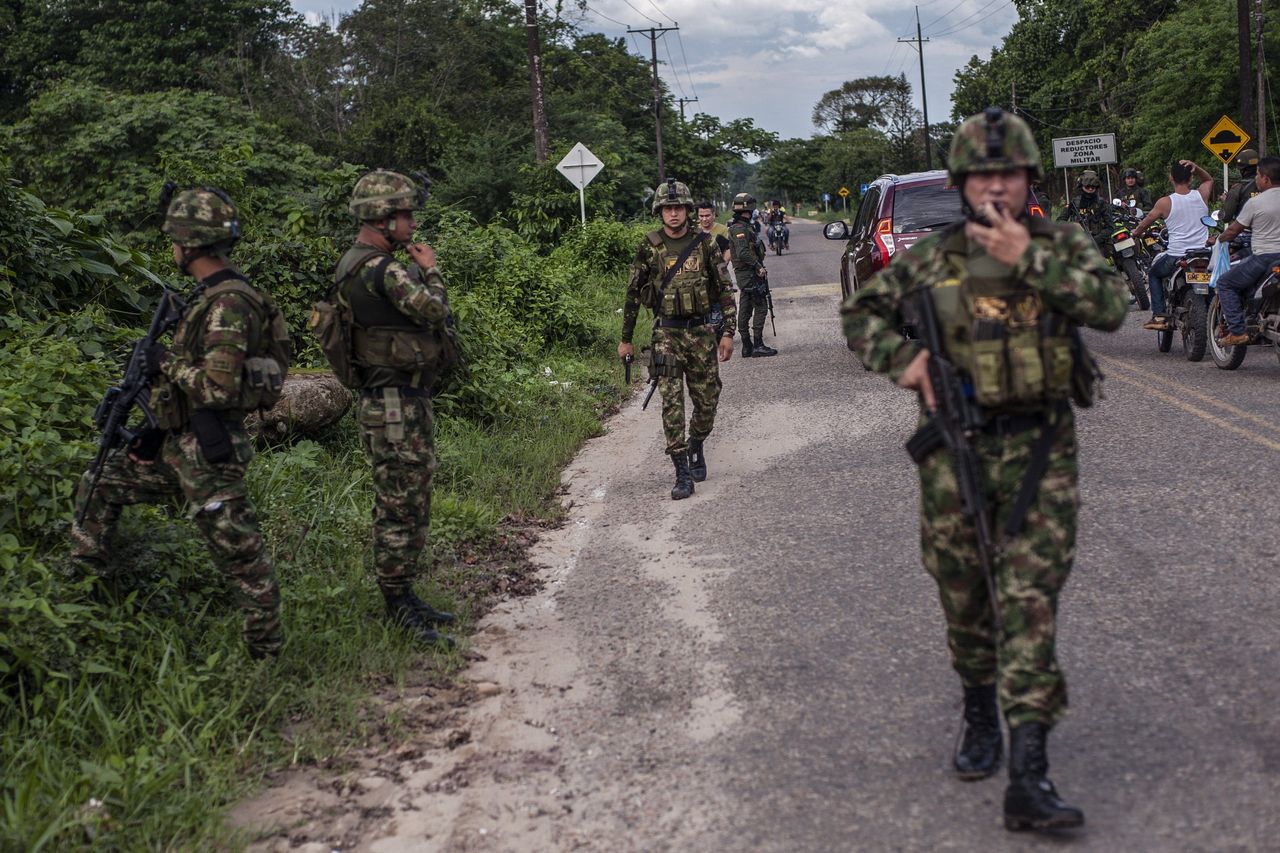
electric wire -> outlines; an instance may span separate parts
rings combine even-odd
[[[674,18],[673,18],[659,7],[653,0],[647,0],[650,6],[654,8],[660,15],[672,21],[673,24],[677,23]]]
[[[947,17],[967,2],[967,0],[960,0],[946,12],[940,15],[926,24],[923,25],[923,29],[928,29]]]
[[[628,0],[623,0],[624,3],[635,12],[645,19],[657,26],[662,26],[662,23],[650,17],[642,12]]]
[[[691,71],[679,29],[677,27],[676,34],[686,72],[694,98],[699,98],[696,87],[692,76]]]
[[[682,99],[686,97],[686,93],[680,79],[679,74],[673,59],[669,44],[663,34],[662,42],[666,51],[673,76]]]
[[[584,3],[583,8],[593,13],[598,17],[623,27],[626,28],[630,28],[630,25],[611,17],[596,9]]]
[[[1013,5],[1012,0],[992,0],[971,15],[963,19],[950,28],[941,32],[930,34],[936,37],[943,37],[971,27],[981,23],[1002,11],[1007,7]],[[984,15],[974,20],[968,20],[997,4],[1001,4]]]

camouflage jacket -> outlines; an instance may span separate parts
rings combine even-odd
[[[1098,235],[1111,226],[1109,206],[1111,205],[1098,194],[1091,198],[1082,193],[1078,193],[1071,200],[1070,204],[1059,217],[1059,221],[1076,222],[1083,226],[1091,235]]]
[[[248,352],[252,341],[261,341],[265,334],[262,318],[244,295],[231,291],[219,292],[209,302],[207,310],[203,310],[203,287],[210,279],[206,279],[192,299],[174,334],[175,349],[166,354],[161,364],[161,372],[185,397],[188,405],[194,409],[236,410],[241,400],[242,369],[246,358],[260,354]],[[193,329],[188,326],[188,319],[203,312],[202,329]],[[193,342],[191,347],[181,345],[182,340]]]
[[[1237,218],[1247,201],[1259,192],[1255,179],[1241,179],[1241,181],[1232,186],[1223,198],[1220,214],[1220,222],[1225,226]]]
[[[1037,218],[1032,223],[1033,241],[1013,269],[1021,282],[1038,293],[1047,308],[1081,324],[1110,331],[1121,327],[1128,309],[1127,289],[1090,241],[1076,226],[1059,225]],[[907,302],[921,285],[930,285],[955,276],[954,269],[942,248],[947,230],[919,241],[869,282],[868,286],[855,292],[842,306],[843,324],[848,344],[869,369],[886,374],[896,382],[919,349],[918,343],[905,338],[900,330],[911,321]]]
[[[1117,197],[1126,203],[1131,200],[1136,201],[1138,207],[1145,212],[1149,212],[1153,203],[1150,192],[1145,188],[1140,186],[1130,187],[1122,187],[1119,192]]]
[[[659,230],[664,247],[660,249],[646,237],[641,243],[632,266],[624,303],[622,337],[624,343],[631,343],[639,315],[641,286],[650,283],[658,283],[665,272],[659,256],[664,255],[673,264],[688,238],[697,235],[696,231],[689,229],[683,237],[671,239],[664,230]],[[732,337],[736,332],[736,304],[728,271],[720,251],[711,239],[706,239],[695,254],[701,253],[701,258],[688,258],[684,269],[698,266],[706,277],[709,293],[718,295],[718,301],[724,316],[723,336]]]
[[[352,276],[355,286],[363,289],[368,295],[383,298],[416,326],[435,327],[443,323],[448,314],[447,291],[442,275],[436,266],[424,271],[415,266],[412,270],[393,256],[384,271],[381,291],[378,283],[377,268],[388,256],[385,252],[380,252],[368,258]],[[365,244],[356,241],[355,248],[366,248]],[[360,323],[362,319],[358,315],[355,322]]]
[[[752,279],[759,278],[764,268],[764,259],[760,251],[760,245],[750,222],[738,219],[729,226],[730,248],[733,267],[739,278],[739,284],[746,287]]]

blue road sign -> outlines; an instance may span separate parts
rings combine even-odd
[[[870,184],[868,183],[862,183],[860,189],[860,194],[865,194],[869,188]]]
[[[832,199],[830,193],[826,193],[824,192],[822,196],[822,198],[824,202],[828,202]]]

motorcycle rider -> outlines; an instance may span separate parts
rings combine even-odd
[[[1153,202],[1149,191],[1138,183],[1138,171],[1134,168],[1130,167],[1125,169],[1122,175],[1123,186],[1118,197],[1127,204],[1130,201],[1134,201],[1139,209],[1144,212],[1149,211]]]
[[[1253,149],[1245,149],[1239,153],[1236,159],[1242,179],[1229,189],[1223,198],[1219,218],[1220,223],[1230,224],[1238,218],[1246,202],[1260,193],[1255,178],[1259,163],[1259,153]],[[1251,241],[1248,233],[1244,232],[1234,242],[1234,248],[1239,255],[1247,255],[1251,250]]]
[[[1213,191],[1213,178],[1208,172],[1190,160],[1184,158],[1170,168],[1169,178],[1174,188],[1173,193],[1158,200],[1131,234],[1137,241],[1156,220],[1163,218],[1169,235],[1168,248],[1154,260],[1148,272],[1148,281],[1153,317],[1142,327],[1149,330],[1166,331],[1171,329],[1165,309],[1165,283],[1176,269],[1176,262],[1190,250],[1204,248],[1208,235],[1208,228],[1200,221],[1208,212],[1208,201]],[[1193,174],[1200,179],[1197,191],[1193,192],[1190,183]]]
[[[1221,346],[1235,346],[1247,343],[1251,339],[1246,329],[1243,305],[1245,294],[1257,286],[1273,265],[1280,263],[1280,157],[1268,156],[1258,162],[1253,180],[1258,194],[1246,202],[1239,214],[1218,238],[1219,242],[1228,243],[1245,229],[1251,230],[1253,254],[1244,261],[1233,266],[1218,279],[1217,292],[1228,333],[1217,340]]]
[[[770,202],[771,208],[768,214],[768,223],[770,226],[780,223],[782,224],[782,248],[789,251],[789,220],[786,212],[779,200],[775,199]],[[769,233],[770,248],[773,248],[774,238],[771,229]]]
[[[1092,238],[1098,247],[1102,247],[1109,238],[1111,223],[1108,209],[1109,205],[1100,195],[1101,180],[1094,170],[1086,170],[1081,174],[1078,184],[1078,191],[1067,207],[1059,217],[1059,221],[1079,223]]]

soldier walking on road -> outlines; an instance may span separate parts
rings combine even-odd
[[[425,201],[427,190],[400,173],[377,169],[358,179],[348,208],[362,223],[353,245],[344,254],[336,267],[334,295],[346,316],[349,353],[328,354],[340,379],[358,390],[358,421],[364,450],[372,466],[375,496],[373,512],[374,566],[389,618],[416,634],[423,642],[453,644],[452,639],[434,628],[454,622],[454,615],[433,609],[415,594],[412,587],[428,537],[433,473],[437,469],[431,390],[439,374],[459,359],[445,285],[430,245],[413,242],[416,212]],[[405,249],[415,265],[408,268],[392,253]]]
[[[756,199],[744,192],[736,195],[732,203],[733,219],[729,227],[729,238],[732,263],[741,294],[737,326],[742,337],[744,358],[775,356],[777,351],[763,343],[763,329],[768,309],[768,281],[761,244],[757,240],[751,225],[752,212],[756,209]]]
[[[648,233],[638,249],[632,268],[624,305],[622,339],[617,351],[620,359],[635,355],[632,340],[641,305],[651,310],[655,316],[649,370],[662,395],[662,417],[667,451],[675,467],[676,481],[670,495],[674,501],[692,496],[695,482],[705,481],[708,470],[703,446],[713,427],[721,387],[718,364],[732,357],[735,328],[735,305],[727,268],[719,250],[705,232],[692,230],[690,220],[695,205],[686,186],[671,179],[656,188],[652,211],[662,219],[662,228]],[[693,408],[685,440],[684,396],[686,384]]]
[[[276,402],[292,352],[288,328],[271,298],[251,285],[227,258],[241,234],[235,206],[222,191],[212,188],[187,189],[174,194],[170,184],[161,203],[167,209],[161,231],[171,239],[174,259],[180,271],[199,282],[183,308],[170,348],[154,342],[144,354],[156,427],[142,430],[124,452],[108,456],[95,481],[88,473],[81,479],[72,529],[73,557],[99,576],[110,576],[110,540],[124,505],[166,502],[180,494],[192,508],[192,518],[206,540],[219,568],[234,581],[244,617],[244,635],[250,655],[256,658],[278,655],[283,643],[279,587],[243,478],[255,451],[243,425],[247,412]]]
[[[990,582],[982,571],[976,517],[965,514],[954,455],[941,447],[913,454],[920,460],[923,563],[938,584],[952,661],[964,688],[964,738],[953,764],[961,779],[983,779],[997,770],[1003,751],[997,699],[1010,728],[1009,782],[1004,799],[1005,828],[1016,830],[1080,826],[1084,813],[1060,800],[1048,778],[1047,734],[1067,708],[1066,686],[1054,654],[1058,599],[1074,558],[1079,500],[1074,418],[1069,400],[1091,404],[1092,380],[1076,385],[1081,376],[1094,376],[1075,324],[1113,331],[1122,324],[1128,306],[1125,288],[1080,229],[1024,216],[1029,180],[1042,177],[1041,160],[1032,133],[1021,119],[994,108],[965,121],[955,135],[948,162],[952,181],[960,186],[968,220],[918,243],[846,302],[842,311],[848,343],[866,365],[921,395],[922,417],[936,410],[939,398],[929,375],[931,352],[898,333],[904,324],[916,323],[930,304],[941,328],[941,354],[958,368],[963,384],[958,396],[970,406],[975,422],[964,433],[976,454],[982,512],[1002,538],[992,554]]]

